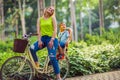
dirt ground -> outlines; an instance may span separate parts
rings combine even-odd
[[[120,70],[116,71],[114,71],[103,73],[95,74],[83,76],[76,77],[70,78],[65,79],[67,80],[120,80]]]

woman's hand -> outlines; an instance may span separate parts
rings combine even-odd
[[[43,43],[40,39],[38,42],[38,47],[41,48],[43,47]]]
[[[55,40],[51,38],[51,40],[49,42],[49,48],[52,48],[54,43],[53,41]]]

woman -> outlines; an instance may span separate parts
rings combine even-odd
[[[60,76],[60,71],[58,62],[56,58],[56,51],[58,47],[58,41],[56,37],[57,32],[57,28],[56,19],[54,15],[54,7],[49,7],[45,9],[44,12],[43,16],[37,20],[37,29],[38,37],[38,41],[36,42],[32,45],[31,44],[30,50],[36,65],[36,67],[40,68],[39,67],[38,59],[36,53],[38,50],[44,49],[42,48],[47,47],[49,57],[54,69],[54,71],[56,75],[56,77],[58,80],[62,80]]]

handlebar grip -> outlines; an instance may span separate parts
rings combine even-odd
[[[37,36],[39,34],[35,33],[30,33],[27,35],[28,34],[24,34],[22,38],[25,39],[27,39],[32,36]]]
[[[31,36],[37,36],[39,34],[35,33],[32,33]]]

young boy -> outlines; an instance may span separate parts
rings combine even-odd
[[[61,23],[60,26],[60,30],[58,34],[58,38],[59,42],[58,47],[59,54],[57,54],[57,59],[64,59],[64,50],[65,46],[68,46],[68,44],[70,41],[70,37],[69,30],[66,29],[66,27],[65,23]]]

